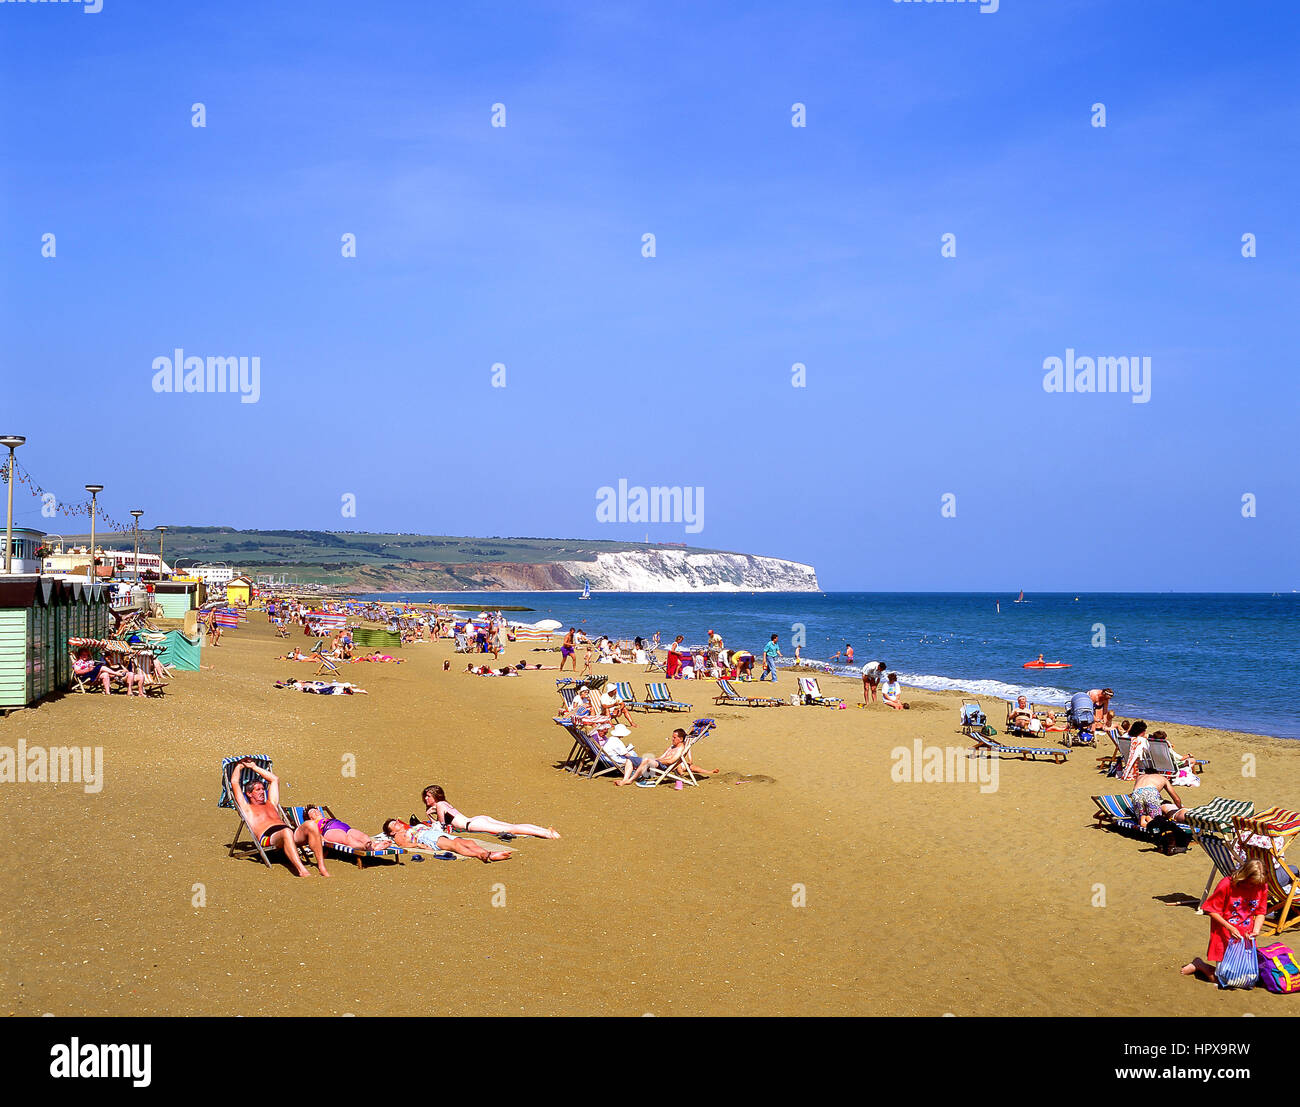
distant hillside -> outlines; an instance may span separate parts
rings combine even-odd
[[[579,588],[585,576],[597,590],[644,591],[819,591],[813,567],[779,559],[692,547],[581,539],[553,539],[528,537],[488,538],[300,530],[239,530],[231,527],[172,527],[166,532],[165,553],[168,563],[224,561],[252,575],[273,575],[301,583],[318,583],[356,591],[564,590]]]

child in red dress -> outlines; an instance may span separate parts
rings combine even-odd
[[[1232,939],[1255,938],[1263,925],[1267,905],[1264,864],[1256,858],[1242,863],[1232,875],[1221,880],[1201,906],[1211,921],[1211,935],[1205,959],[1195,958],[1181,969],[1183,975],[1192,975],[1214,982],[1217,966]]]

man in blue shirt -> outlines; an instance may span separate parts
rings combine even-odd
[[[769,643],[764,646],[765,662],[765,668],[760,677],[760,682],[770,676],[774,684],[777,680],[776,671],[776,659],[782,655],[778,645],[778,635],[773,634]]]

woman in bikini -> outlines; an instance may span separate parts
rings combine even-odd
[[[316,820],[323,840],[328,843],[347,846],[360,850],[375,851],[383,849],[385,845],[340,820],[325,817],[320,808],[313,805],[305,810],[307,820]]]
[[[473,833],[486,833],[496,835],[530,836],[547,839],[558,839],[561,835],[552,828],[543,828],[534,824],[521,823],[517,824],[508,823],[483,815],[467,817],[448,802],[441,786],[431,785],[426,788],[422,795],[428,818],[436,825],[444,828],[444,832],[450,834],[452,830]]]

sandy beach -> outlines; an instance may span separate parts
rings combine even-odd
[[[202,653],[211,670],[177,674],[162,700],[66,694],[0,722],[0,745],[103,746],[105,783],[91,795],[80,784],[5,784],[3,812],[13,854],[0,879],[4,1010],[11,1015],[382,1015],[406,1012],[465,1015],[1285,1015],[1296,1005],[1262,992],[1224,992],[1179,975],[1177,967],[1205,951],[1209,923],[1194,911],[1211,865],[1197,846],[1176,857],[1092,824],[1090,794],[1129,788],[1096,772],[1096,751],[1077,748],[1066,765],[1001,760],[995,784],[896,781],[899,749],[969,746],[956,727],[959,693],[907,691],[912,710],[713,707],[713,682],[674,682],[691,715],[638,715],[633,739],[641,753],[659,754],[680,720],[711,715],[718,727],[696,750],[697,765],[722,770],[691,790],[618,788],[559,770],[570,740],[550,719],[559,707],[552,671],[499,680],[467,676],[450,643],[406,647],[404,665],[347,665],[344,670],[369,696],[311,697],[271,687],[277,677],[310,675],[311,666],[272,660],[305,638],[275,639],[262,613]],[[333,858],[329,878],[294,879],[286,866],[226,854],[238,819],[217,806],[221,757],[262,751],[272,756],[288,803],[327,802],[339,817],[373,834],[385,818],[421,811],[420,789],[438,782],[461,811],[556,826],[561,841],[517,840],[512,861],[374,864],[361,871]],[[1167,727],[1177,750],[1211,761],[1189,805],[1224,796],[1295,807],[1300,748],[1293,742],[1207,729]],[[860,702],[861,684],[822,676],[823,691]],[[519,647],[505,657],[555,664],[559,655]],[[599,669],[645,690],[639,666]],[[985,701],[992,722],[1001,729],[1002,704]],[[776,690],[789,697],[794,679],[784,672]]]

